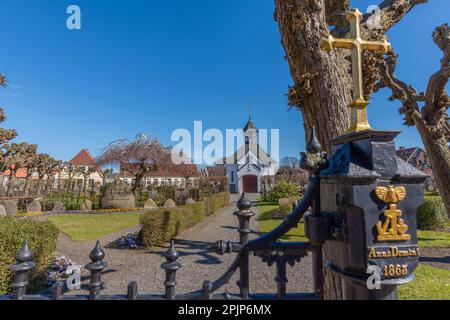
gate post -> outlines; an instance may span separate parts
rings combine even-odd
[[[414,280],[414,273],[419,261],[419,252],[417,242],[417,231],[416,211],[423,201],[423,183],[427,176],[396,156],[394,138],[400,133],[396,131],[378,131],[374,130],[346,134],[337,138],[333,143],[333,154],[326,169],[321,171],[320,193],[322,217],[326,217],[329,231],[323,247],[326,267],[324,271],[325,279],[325,299],[376,300],[397,298],[397,286]]]
[[[233,214],[238,217],[239,221],[239,226],[238,230],[240,238],[240,244],[242,247],[241,251],[240,272],[240,278],[238,284],[240,291],[240,295],[243,300],[249,299],[249,251],[246,247],[247,243],[248,245],[250,231],[250,219],[256,214],[250,210],[252,203],[246,198],[245,194],[244,192],[236,204],[239,210]]]
[[[12,294],[14,300],[22,300],[25,296],[28,283],[28,272],[34,268],[35,268],[35,264],[33,261],[33,255],[30,249],[27,241],[25,241],[24,245],[15,257],[17,263],[11,266],[10,269],[14,274],[14,277],[12,285]]]

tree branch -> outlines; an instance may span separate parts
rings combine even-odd
[[[327,24],[331,26],[340,27],[346,27],[347,23],[345,12],[350,9],[350,0],[325,0],[325,11]]]
[[[397,99],[402,102],[402,106],[399,111],[400,113],[405,115],[405,125],[410,126],[414,126],[416,121],[421,121],[422,119],[418,102],[422,100],[422,96],[418,94],[416,90],[411,86],[398,79],[395,75],[395,69],[397,62],[397,56],[391,53],[385,60],[381,60],[379,64],[380,76],[380,84],[377,85],[377,89],[384,87],[390,88],[393,94],[389,99],[392,101]]]
[[[434,43],[443,51],[443,57],[441,61],[441,68],[430,78],[426,93],[426,103],[423,110],[424,116],[429,123],[435,125],[440,121],[442,117],[446,115],[446,111],[450,104],[450,99],[446,93],[446,89],[450,76],[450,28],[448,24],[445,24],[436,28],[433,34]]]
[[[413,9],[416,5],[426,3],[429,1],[427,0],[385,0],[377,6],[380,8],[380,23],[379,28],[369,28],[367,23],[372,14],[365,14],[363,21],[363,29],[368,33],[371,38],[378,38],[386,33],[390,29],[399,22],[400,22],[403,17]]]

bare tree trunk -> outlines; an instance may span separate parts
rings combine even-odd
[[[346,132],[350,123],[350,114],[348,106],[351,100],[351,87],[350,66],[346,51],[336,50],[330,54],[325,53],[320,46],[322,38],[328,38],[330,25],[336,27],[332,32],[334,36],[345,38],[349,30],[345,17],[345,10],[349,9],[350,0],[275,0],[275,20],[277,21],[294,85],[289,89],[289,104],[300,109],[303,115],[305,130],[308,140],[311,127],[316,127],[319,141],[331,155],[331,145],[334,138]],[[380,28],[370,29],[367,25],[367,16],[363,19],[362,33],[364,38],[368,40],[379,40],[388,30],[402,19],[415,5],[426,2],[425,0],[390,0],[379,3],[380,13]],[[325,278],[325,299],[342,299],[342,284],[326,271]],[[364,79],[365,97],[368,101],[378,79],[372,77],[373,72],[366,72]],[[333,254],[332,246],[324,245],[324,262]],[[368,62],[365,68],[373,67],[374,62]],[[436,168],[440,171],[446,168]]]
[[[415,121],[416,122],[416,126],[422,138],[423,143],[428,153],[433,172],[434,177],[442,198],[449,217],[450,217],[450,151],[447,140],[442,136],[435,138],[432,132],[439,129],[435,127],[431,128],[425,124],[420,119]]]
[[[23,195],[26,196],[28,196],[29,192],[30,184],[31,177],[27,176],[26,179],[23,191]]]
[[[36,191],[35,196],[38,197],[41,195],[42,185],[43,178],[40,176],[37,183]]]
[[[139,191],[141,190],[142,179],[144,178],[144,172],[143,174],[142,172],[135,175],[135,180],[132,186],[132,191],[135,196],[137,196]]]
[[[12,195],[11,193],[14,187],[15,182],[16,174],[15,170],[11,169],[10,168],[10,172],[8,181],[7,192],[7,196],[11,196]]]
[[[88,190],[87,191],[88,177],[87,175],[83,175],[83,192],[86,194]]]
[[[275,0],[276,7],[275,18],[278,22],[279,28],[282,38],[282,44],[285,50],[294,84],[290,89],[289,100],[290,105],[300,108],[304,121],[305,131],[308,135],[311,127],[316,127],[319,140],[329,153],[331,150],[331,142],[334,138],[343,133],[349,128],[350,120],[350,114],[348,106],[351,100],[351,94],[350,79],[348,71],[349,64],[340,53],[330,55],[322,50],[320,46],[321,39],[328,36],[328,27],[325,17],[325,7],[322,1],[286,0]]]

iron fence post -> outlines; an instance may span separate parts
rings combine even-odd
[[[240,238],[240,243],[243,247],[247,245],[249,240],[249,235],[251,231],[250,228],[250,219],[256,214],[250,210],[252,203],[246,198],[245,194],[244,192],[237,203],[238,211],[233,214],[238,218],[239,222],[239,226],[238,230]]]
[[[249,251],[247,245],[249,240],[250,228],[250,219],[256,214],[250,210],[252,203],[246,198],[245,193],[243,193],[237,204],[239,210],[233,214],[238,217],[239,223],[238,233],[239,232],[240,243],[242,247],[241,253],[240,272],[240,278],[238,284],[240,291],[240,295],[242,299],[249,299]]]
[[[14,277],[12,285],[12,292],[14,300],[22,300],[25,296],[28,283],[28,271],[32,270],[35,266],[35,263],[31,260],[33,260],[33,255],[28,245],[28,241],[25,241],[24,245],[15,257],[17,263],[11,266],[10,269],[14,274]]]
[[[320,192],[320,175],[318,171],[323,164],[320,159],[323,159],[322,146],[318,140],[315,127],[312,127],[310,133],[310,137],[306,147],[308,153],[302,153],[301,168],[307,170],[309,174],[309,184],[314,186],[313,192],[314,194],[314,198],[311,207],[311,217],[319,217],[322,215],[320,203],[321,203]],[[312,245],[313,279],[313,283],[314,293],[317,299],[322,300],[324,295],[323,255],[323,242],[321,242],[309,239],[310,244]]]
[[[85,268],[90,271],[91,275],[90,277],[89,290],[89,300],[96,300],[100,298],[100,293],[103,288],[104,283],[101,280],[102,271],[107,267],[107,263],[102,260],[105,258],[105,252],[101,246],[98,240],[95,247],[92,251],[89,256],[92,262],[86,265]]]
[[[166,260],[167,261],[160,266],[165,270],[166,274],[166,279],[164,283],[165,287],[166,287],[165,292],[165,298],[168,300],[175,300],[176,296],[176,274],[177,270],[181,267],[181,264],[177,262],[178,257],[179,259],[179,254],[176,249],[175,245],[175,241],[172,240],[169,248],[165,255]]]

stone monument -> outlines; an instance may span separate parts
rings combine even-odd
[[[115,182],[107,186],[104,192],[101,197],[101,207],[104,209],[127,209],[135,207],[135,201],[134,196],[129,185],[121,180],[115,180]]]

